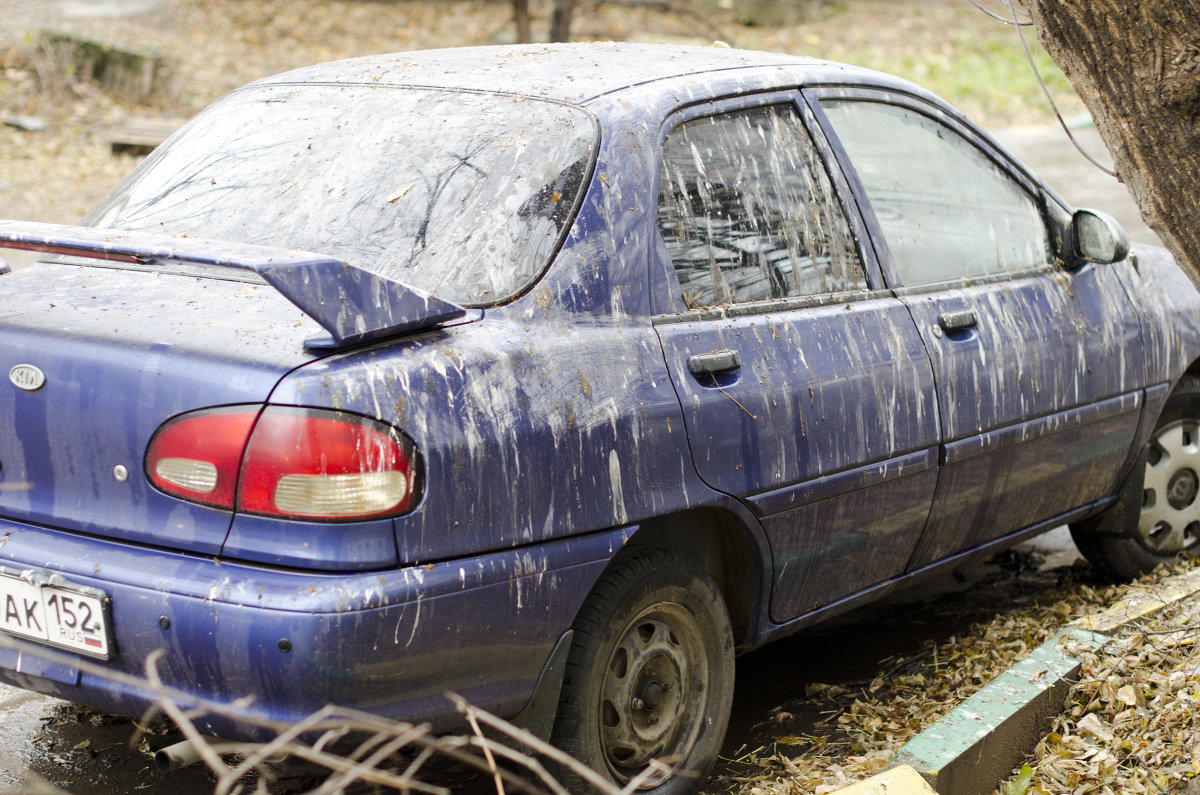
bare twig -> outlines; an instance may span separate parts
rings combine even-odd
[[[545,791],[517,773],[498,764],[501,758],[538,781],[556,795],[570,795],[536,757],[485,737],[481,726],[485,724],[522,746],[547,757],[589,782],[601,795],[618,795],[620,790],[581,763],[505,721],[454,697],[455,703],[474,730],[474,737],[432,734],[428,725],[415,725],[348,708],[327,706],[294,723],[285,724],[267,719],[252,711],[253,699],[245,698],[228,704],[197,699],[164,684],[157,668],[164,654],[156,651],[147,657],[144,678],[112,670],[91,661],[0,634],[0,647],[14,647],[46,661],[79,666],[80,670],[142,692],[157,700],[142,721],[161,715],[169,717],[206,766],[218,776],[213,795],[225,795],[241,791],[243,776],[254,771],[265,777],[272,773],[265,763],[288,756],[322,767],[331,774],[312,794],[340,792],[357,783],[413,792],[449,795],[449,789],[417,779],[425,764],[438,755],[492,775],[498,795],[515,792],[536,793]],[[200,733],[196,721],[213,715],[236,721],[251,730],[265,730],[273,736],[268,742],[223,745]],[[61,791],[29,773],[28,786],[31,792],[62,795]],[[412,748],[416,755],[399,771],[384,769],[398,752]],[[332,750],[354,737],[355,746],[344,753]],[[142,725],[135,720],[135,742],[146,732]],[[241,757],[234,765],[225,761],[222,755]]]

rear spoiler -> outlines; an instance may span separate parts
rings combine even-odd
[[[311,350],[336,349],[434,326],[466,315],[466,309],[406,284],[323,255],[310,252],[151,233],[123,231],[34,222],[0,221],[0,247],[36,251],[145,265],[159,265],[171,262],[219,266],[255,272],[325,329],[331,336],[311,339],[304,344]]]

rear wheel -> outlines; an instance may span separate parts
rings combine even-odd
[[[639,790],[663,795],[692,792],[700,786],[716,758],[728,723],[734,676],[732,632],[722,595],[709,575],[685,557],[663,549],[642,548],[624,552],[600,578],[577,617],[553,737],[554,744],[621,787],[643,772],[654,759],[664,764],[663,770],[648,777]],[[574,792],[586,789],[581,781],[566,773],[563,783]]]
[[[1119,579],[1133,579],[1150,571],[1162,562],[1173,560],[1182,553],[1195,553],[1200,542],[1200,379],[1186,375],[1171,394],[1153,432],[1144,455],[1144,466],[1130,476],[1141,480],[1127,485],[1120,502],[1106,513],[1071,528],[1077,546],[1088,560],[1107,573]],[[1130,526],[1113,526],[1116,521]]]

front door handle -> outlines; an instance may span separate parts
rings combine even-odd
[[[977,317],[973,309],[960,310],[942,313],[939,317],[938,321],[941,328],[945,331],[952,331],[965,329],[973,327],[978,324]]]
[[[693,375],[716,374],[738,369],[741,365],[740,356],[736,350],[722,350],[709,353],[692,355],[688,360],[688,368]]]

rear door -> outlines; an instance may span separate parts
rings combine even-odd
[[[1087,266],[1070,272],[1057,263],[1044,212],[1058,208],[1044,203],[1038,187],[976,133],[934,105],[908,96],[875,91],[811,91],[850,178],[875,241],[886,279],[910,311],[932,359],[944,442],[943,466],[928,529],[910,565],[913,569],[1029,526],[1059,520],[1068,512],[1109,495],[1130,450],[1141,407],[1142,344],[1134,312],[1112,266]]]
[[[658,295],[655,324],[681,404],[697,472],[712,487],[743,500],[760,516],[775,557],[772,618],[782,622],[902,573],[923,529],[936,481],[937,417],[932,368],[905,305],[884,291],[874,260],[860,252],[861,222],[847,211],[804,122],[806,111],[793,92],[691,107],[664,125],[659,179],[658,242],[653,263],[666,284]]]

